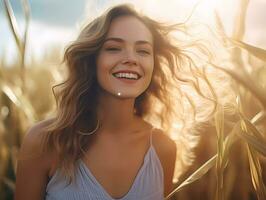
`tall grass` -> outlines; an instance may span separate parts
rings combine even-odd
[[[242,42],[245,31],[245,17],[248,4],[248,0],[243,0],[239,6],[238,14],[235,20],[235,28],[232,36],[227,36],[223,27],[222,19],[216,14],[217,27],[221,36],[221,42],[230,54],[230,62],[233,67],[226,66],[222,63],[208,63],[211,67],[231,78],[231,91],[235,96],[235,102],[218,102],[217,112],[201,137],[201,141],[195,151],[196,157],[194,163],[188,171],[181,176],[175,188],[165,199],[179,199],[186,200],[190,199],[219,200],[239,199],[243,200],[254,199],[262,200],[266,199],[265,178],[266,162],[265,158],[266,152],[266,73],[266,50]],[[25,12],[26,26],[24,34],[20,33],[15,16],[8,0],[3,0],[5,7],[11,31],[16,42],[20,56],[16,65],[9,67],[5,67],[4,58],[1,59],[0,74],[0,154],[0,199],[12,199],[15,185],[16,163],[17,152],[27,128],[36,121],[45,118],[54,105],[51,92],[51,86],[56,80],[55,71],[50,68],[46,68],[39,62],[33,62],[26,68],[25,63],[28,26],[30,18],[29,2],[24,0],[22,6]],[[45,98],[47,101],[38,101]],[[247,68],[252,68],[248,72]]]
[[[8,23],[9,21],[10,30],[16,43],[17,48],[19,53],[18,58],[14,59],[17,63],[12,66],[6,66],[3,58],[1,58],[0,67],[0,199],[13,199],[13,194],[15,187],[15,181],[16,167],[17,153],[23,138],[26,131],[32,124],[41,119],[45,118],[51,108],[54,104],[50,92],[54,79],[53,74],[54,70],[47,69],[43,63],[35,63],[32,61],[31,66],[26,67],[25,59],[27,53],[26,49],[28,36],[28,29],[30,17],[30,8],[27,0],[22,0],[22,7],[24,11],[25,20],[26,20],[24,31],[22,32],[18,28],[18,24],[10,3],[8,0],[2,0],[6,13]],[[35,98],[37,95],[39,99],[45,99],[45,101],[39,101]],[[32,66],[38,67],[34,69]]]
[[[216,139],[217,153],[187,178],[183,182],[179,183],[177,187],[166,199],[168,199],[181,190],[185,186],[191,185],[192,189],[184,191],[182,195],[175,195],[184,199],[214,199],[218,200],[233,199],[255,199],[255,195],[258,200],[266,199],[265,179],[266,177],[264,170],[265,170],[266,142],[266,138],[265,134],[266,128],[266,118],[265,114],[266,104],[266,72],[266,68],[265,64],[266,58],[266,50],[246,44],[242,41],[245,30],[245,16],[249,1],[243,0],[237,12],[238,14],[235,20],[235,28],[231,37],[226,36],[220,17],[216,13],[217,25],[222,36],[222,40],[224,47],[229,49],[231,57],[231,62],[234,67],[229,69],[227,66],[220,66],[219,64],[209,63],[213,67],[227,73],[231,77],[232,87],[236,97],[236,102],[231,105],[233,110],[235,111],[234,122],[231,122],[231,118],[224,118],[224,110],[229,105],[222,105],[218,106],[217,112],[214,118],[217,138]],[[238,168],[233,168],[233,170],[227,169],[230,154],[233,154],[230,147],[237,142],[242,142],[248,161],[250,177],[253,188],[247,188],[244,186],[242,191],[236,189],[235,185],[248,185],[237,180],[235,176],[244,176],[238,173]],[[216,192],[209,196],[201,196],[198,194],[188,193],[195,188],[192,183],[200,179],[210,171],[215,166],[216,182]],[[230,132],[224,140],[224,134],[225,124],[229,125],[226,129],[231,128]],[[211,179],[205,182],[200,182],[208,189],[213,182]],[[245,64],[244,60],[243,51],[246,51],[248,58],[250,62]],[[253,67],[250,74],[245,70],[249,67]],[[259,72],[263,72],[263,78],[258,78]],[[231,194],[235,192],[243,193],[238,195]],[[243,151],[239,154],[245,154]],[[234,177],[232,181],[230,176]],[[240,155],[237,159],[241,159]],[[249,171],[245,170],[246,174]]]

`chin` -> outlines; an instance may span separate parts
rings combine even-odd
[[[112,94],[119,98],[124,99],[135,99],[142,94],[140,93],[133,93],[125,92],[121,92],[120,95],[118,93],[120,92],[117,92]]]
[[[141,95],[145,90],[132,90],[130,91],[129,89],[121,88],[122,89],[114,88],[107,88],[106,86],[106,88],[102,90],[105,93],[116,97],[122,99],[135,99]]]
[[[139,95],[125,94],[121,93],[123,94],[119,95],[116,94],[117,97],[121,99],[136,99]]]

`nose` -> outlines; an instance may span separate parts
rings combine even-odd
[[[126,59],[122,61],[122,64],[133,65],[137,65],[137,62],[135,60],[131,59]]]
[[[125,56],[123,60],[122,59],[122,64],[133,65],[137,65],[137,59],[134,51],[132,50],[127,50],[125,54]]]

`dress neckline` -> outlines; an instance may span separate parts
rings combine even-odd
[[[88,167],[84,162],[81,158],[80,161],[81,165],[86,172],[89,177],[92,178],[98,188],[99,189],[103,192],[105,196],[111,200],[122,200],[132,193],[139,178],[142,174],[148,162],[149,155],[153,147],[154,146],[150,145],[149,149],[146,151],[143,162],[137,173],[137,174],[134,179],[134,180],[127,193],[121,197],[120,198],[116,198],[112,197],[100,183],[96,178]]]

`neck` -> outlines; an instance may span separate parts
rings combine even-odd
[[[97,110],[101,125],[101,129],[113,134],[117,134],[124,133],[128,132],[128,131],[137,118],[134,113],[134,105],[135,99],[133,98],[124,99],[113,96],[109,94],[101,93],[99,97],[99,99],[98,110]]]

